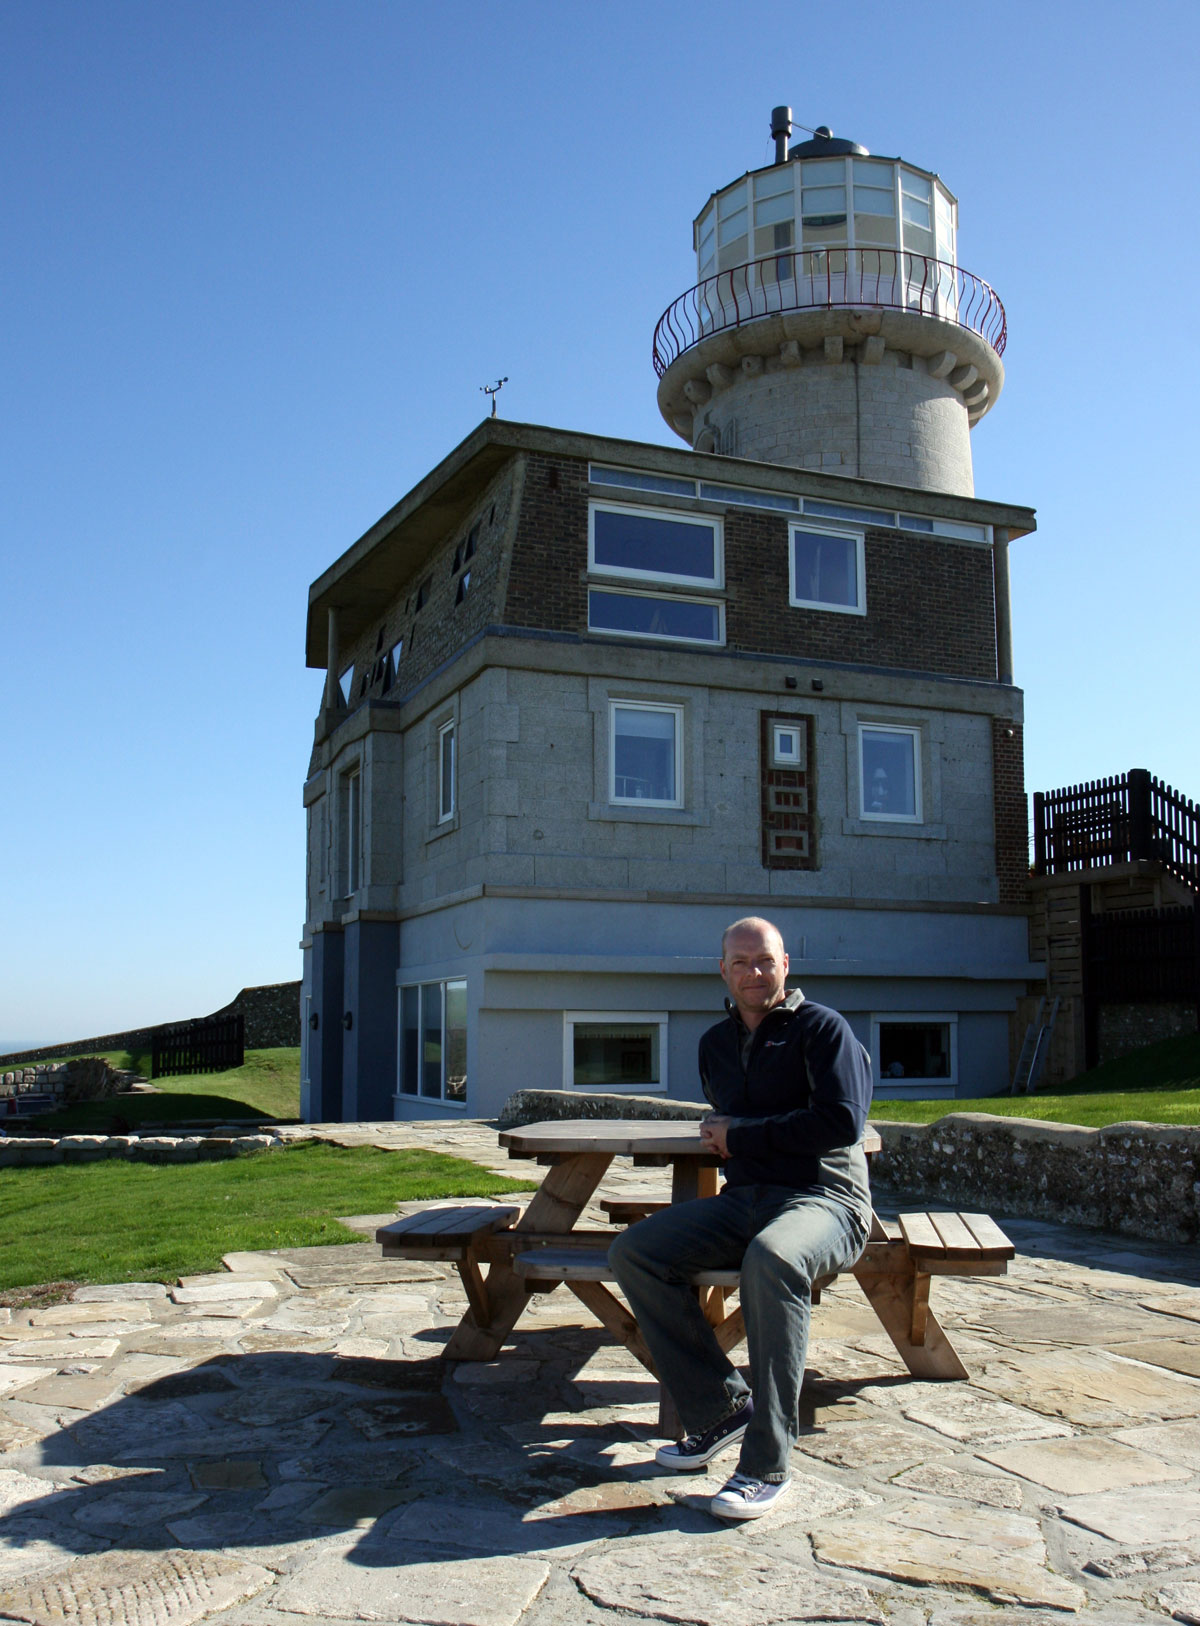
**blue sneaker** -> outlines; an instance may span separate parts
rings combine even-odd
[[[715,1516],[729,1520],[746,1520],[760,1517],[769,1512],[788,1491],[791,1485],[791,1478],[778,1482],[766,1482],[739,1473],[734,1474],[710,1503],[710,1510]]]
[[[655,1454],[655,1460],[661,1466],[677,1471],[694,1471],[703,1467],[714,1458],[742,1440],[753,1412],[753,1399],[748,1397],[739,1408],[705,1431],[688,1436],[682,1441],[659,1448]]]

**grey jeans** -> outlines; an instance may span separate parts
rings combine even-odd
[[[698,1433],[720,1421],[753,1393],[756,1408],[742,1444],[738,1470],[754,1478],[777,1482],[789,1477],[789,1456],[798,1434],[798,1410],[808,1342],[813,1281],[851,1267],[863,1250],[868,1232],[858,1214],[824,1194],[774,1186],[726,1187],[715,1196],[673,1205],[631,1226],[610,1245],[609,1260],[654,1359],[661,1380],[674,1399],[687,1432]],[[718,1345],[688,1280],[699,1269],[741,1269],[740,1299],[749,1353],[750,1387]]]

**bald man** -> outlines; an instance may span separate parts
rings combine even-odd
[[[755,1519],[770,1511],[787,1492],[807,1350],[813,1282],[853,1266],[869,1235],[871,1207],[862,1141],[872,1089],[869,1057],[841,1015],[785,989],[789,961],[777,926],[750,916],[732,923],[723,934],[720,972],[728,990],[726,1018],[702,1035],[699,1053],[700,1083],[715,1112],[701,1123],[701,1138],[722,1159],[724,1182],[718,1195],[665,1208],[629,1228],[610,1247],[610,1262],[687,1430],[686,1439],[657,1450],[656,1462],[674,1471],[696,1471],[739,1444],[738,1469],[709,1504],[714,1515],[727,1520]],[[749,1358],[750,1386],[719,1346],[689,1283],[698,1270],[740,1268],[740,1294]]]

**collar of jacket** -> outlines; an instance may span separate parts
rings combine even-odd
[[[798,988],[786,991],[784,998],[764,1014],[763,1021],[759,1025],[760,1029],[763,1023],[775,1017],[778,1013],[795,1011],[804,1001],[803,991]],[[726,996],[724,1003],[726,1011],[729,1016],[743,1033],[748,1031],[737,1007],[733,1000]]]

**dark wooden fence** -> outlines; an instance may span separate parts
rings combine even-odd
[[[1102,1007],[1115,1005],[1194,1004],[1200,1029],[1200,906],[1183,906],[1123,911],[1107,915],[1092,915],[1089,886],[1080,886],[1080,907],[1085,1065],[1093,1068],[1100,1060],[1100,1023]]]
[[[1193,1001],[1197,996],[1198,951],[1196,907],[1181,906],[1092,916],[1084,921],[1084,945],[1087,992],[1103,1003],[1120,1002]]]
[[[244,1062],[244,1016],[239,1014],[197,1020],[176,1026],[155,1029],[152,1040],[152,1077],[207,1074],[241,1066]]]
[[[1200,810],[1197,805],[1141,768],[1124,774],[1034,795],[1034,872],[1039,875],[1077,871],[1138,860],[1158,860],[1170,874],[1200,889]]]

